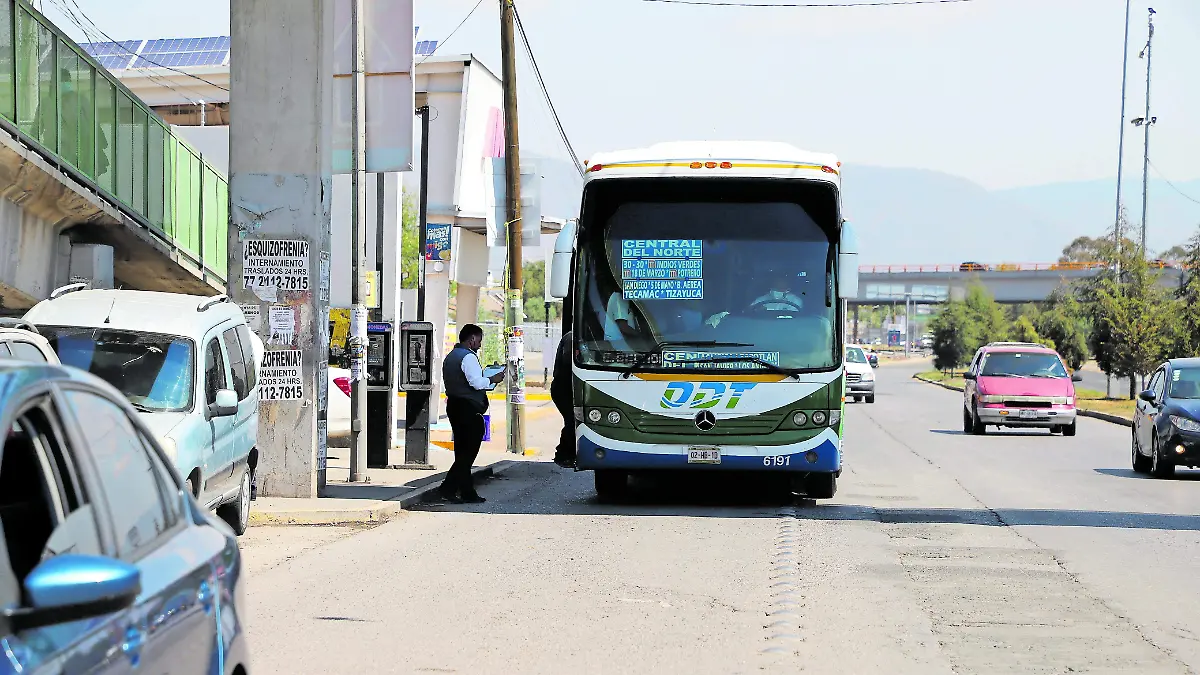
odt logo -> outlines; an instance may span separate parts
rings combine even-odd
[[[757,383],[731,383],[709,382],[700,383],[688,382],[671,382],[667,386],[659,405],[665,409],[714,409],[724,402],[723,409],[734,409],[738,405],[744,394],[755,387]]]

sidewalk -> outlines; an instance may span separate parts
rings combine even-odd
[[[410,469],[368,469],[366,483],[349,483],[349,453],[347,448],[329,448],[327,459],[327,485],[324,498],[295,498],[261,497],[251,503],[250,525],[339,525],[379,523],[414,505],[437,498],[436,491],[453,461],[451,433],[434,427],[430,434],[429,463],[436,467],[434,471]],[[493,419],[491,440],[484,443],[473,469],[477,484],[512,467],[517,462],[551,457],[561,429],[562,420],[551,402],[531,402],[526,409],[526,456],[509,453],[506,449],[507,439],[503,405],[492,404]],[[401,465],[404,461],[403,445],[392,448],[388,465]]]

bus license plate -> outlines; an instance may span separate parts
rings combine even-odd
[[[716,447],[706,446],[693,446],[688,448],[688,463],[711,464],[720,464],[721,460],[720,449]]]
[[[1036,419],[1038,416],[1038,411],[1031,409],[1021,409],[1019,412],[1019,418],[1024,419]]]

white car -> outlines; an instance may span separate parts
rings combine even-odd
[[[845,395],[847,399],[852,398],[857,402],[861,402],[865,399],[866,403],[874,403],[875,395],[875,374],[863,347],[856,345],[846,345],[844,363],[846,390]]]
[[[349,369],[330,367],[328,373],[327,433],[331,437],[349,436],[351,429],[351,384],[350,379],[351,373]]]
[[[46,338],[41,335],[33,324],[20,319],[7,319],[0,319],[0,358],[12,358],[17,360],[35,362],[60,363],[56,353]]]

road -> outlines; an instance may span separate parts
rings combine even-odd
[[[1194,673],[1200,670],[1200,574],[1200,472],[1184,471],[1168,482],[1142,478],[1129,471],[1129,430],[1084,418],[1075,438],[1001,431],[981,438],[961,435],[960,394],[910,380],[914,366],[880,367],[878,402],[847,407],[847,461],[836,500],[786,505],[756,499],[754,483],[727,486],[693,482],[644,486],[635,503],[609,506],[594,502],[590,474],[564,472],[544,462],[525,463],[482,489],[487,505],[431,507],[375,528],[262,528],[243,538],[249,576],[249,629],[256,675],[274,673],[826,673]]]

